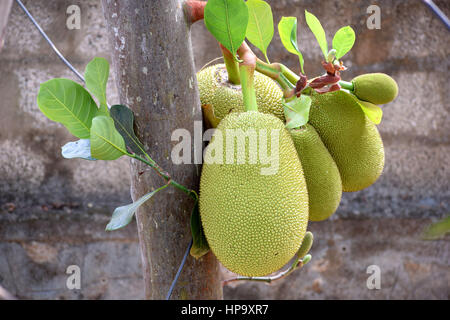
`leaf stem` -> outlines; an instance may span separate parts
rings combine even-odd
[[[296,75],[286,67],[279,63],[272,63],[270,64],[258,59],[256,61],[256,71],[257,71],[271,78],[277,82],[280,86],[283,91],[285,99],[286,98],[293,96],[295,92],[295,84],[298,80],[298,76],[296,80]]]
[[[354,90],[354,86],[352,82],[349,82],[341,80],[340,82],[339,80],[339,84],[341,87],[350,91],[353,91]]]
[[[228,75],[228,81],[233,84],[237,85],[241,83],[239,69],[239,65],[237,61],[236,62],[236,57],[226,48],[221,44],[220,43],[220,47],[222,51],[223,57]]]
[[[132,154],[128,153],[127,155],[130,157],[142,162],[146,164],[156,171],[160,176],[168,182],[168,184],[182,191],[188,195],[195,200],[198,198],[198,197],[194,190],[188,189],[188,188],[173,180],[172,179],[168,173],[166,172],[147,155],[147,156],[152,162],[149,161],[135,154]]]
[[[300,247],[296,254],[293,262],[289,268],[276,274],[277,275],[266,277],[256,277],[240,276],[230,279],[223,281],[223,285],[228,284],[229,282],[246,280],[247,281],[260,281],[269,283],[283,278],[287,276],[295,270],[300,268],[307,264],[311,259],[311,255],[307,254],[311,248],[313,243],[313,234],[308,231],[305,235],[302,242]]]
[[[240,276],[222,281],[222,285],[226,285],[231,282],[240,281],[254,281],[271,283],[271,282],[279,280],[286,277],[294,271],[300,269],[310,261],[311,257],[310,255],[306,255],[303,259],[296,257],[294,261],[289,268],[274,275],[275,276],[261,277],[256,277]]]

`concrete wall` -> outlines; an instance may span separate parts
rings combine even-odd
[[[328,221],[309,224],[316,240],[312,250],[313,260],[302,270],[275,284],[247,283],[225,287],[225,298],[325,299],[449,298],[449,237],[436,241],[422,241],[420,235],[425,226],[450,212],[450,134],[448,82],[446,78],[450,62],[450,33],[420,1],[343,1],[281,0],[271,2],[276,24],[282,16],[297,16],[299,20],[299,43],[305,58],[305,71],[311,77],[321,73],[319,48],[304,21],[303,10],[311,11],[321,20],[330,42],[334,33],[342,26],[350,24],[355,30],[357,39],[353,51],[344,59],[349,70],[342,74],[345,81],[365,72],[386,72],[397,80],[400,90],[398,98],[384,108],[384,118],[379,127],[386,149],[386,165],[383,175],[376,184],[361,192],[345,194],[337,213]],[[0,95],[2,103],[0,124],[0,284],[20,298],[69,299],[142,298],[141,264],[135,225],[113,233],[103,232],[113,208],[131,201],[129,194],[128,160],[92,162],[62,159],[59,147],[73,138],[62,127],[47,120],[39,111],[35,101],[40,83],[54,77],[75,78],[56,57],[18,7],[14,3],[7,30],[5,48],[0,54]],[[93,56],[108,56],[108,47],[101,7],[98,1],[23,1],[65,55],[81,71]],[[193,42],[197,69],[220,54],[216,44],[200,21],[193,28]],[[272,61],[281,61],[294,70],[298,69],[297,59],[283,50],[277,32],[267,54]],[[72,4],[81,5],[82,30],[68,30],[65,25],[67,7]],[[65,287],[67,265],[79,265],[82,273],[82,289],[71,291]],[[372,2],[381,8],[381,30],[369,30],[366,26],[366,9]],[[381,290],[368,290],[366,267],[377,264],[381,270]],[[108,88],[110,103],[118,101],[114,82],[111,78]],[[435,2],[450,16],[450,5],[444,0]]]

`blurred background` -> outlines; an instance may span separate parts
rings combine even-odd
[[[315,236],[311,262],[303,269],[272,285],[250,282],[224,287],[225,299],[448,299],[450,295],[450,247],[448,235],[437,240],[423,240],[422,234],[426,226],[450,214],[450,125],[449,114],[450,88],[448,80],[450,61],[450,32],[420,0],[397,1],[271,0],[275,26],[283,16],[296,16],[299,20],[299,46],[304,55],[306,74],[311,77],[321,74],[321,52],[304,19],[304,9],[316,14],[326,31],[329,42],[340,27],[350,24],[356,33],[356,44],[343,61],[349,69],[341,75],[347,82],[357,75],[370,72],[383,72],[392,76],[399,84],[399,95],[395,101],[385,106],[383,121],[378,127],[385,145],[386,163],[383,175],[372,187],[356,193],[345,193],[337,213],[329,221],[313,223],[308,226]],[[20,299],[140,299],[144,297],[140,254],[135,223],[109,234],[104,230],[114,208],[131,202],[128,160],[90,162],[83,160],[66,160],[61,156],[60,147],[73,139],[62,126],[48,120],[38,109],[36,99],[40,83],[55,77],[76,78],[60,61],[17,5],[13,3],[0,58],[0,285]],[[100,1],[54,0],[23,1],[64,55],[81,71],[94,56],[109,58],[109,45]],[[192,27],[192,41],[197,71],[209,61],[221,55],[216,43],[201,21]],[[283,49],[276,31],[267,54],[271,61],[279,61],[298,72],[298,59]],[[72,31],[66,27],[67,7],[77,4],[81,10],[81,29]],[[81,289],[68,290],[66,268],[75,264],[81,269]],[[380,8],[381,29],[369,29],[367,8],[374,3]],[[380,289],[369,290],[367,267],[379,266],[381,278]],[[112,72],[108,87],[109,103],[119,102]],[[434,1],[449,16],[450,3],[444,0]]]

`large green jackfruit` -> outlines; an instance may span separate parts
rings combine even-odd
[[[235,111],[242,112],[245,110],[242,97],[241,85],[234,85],[228,82],[228,75],[224,64],[218,64],[206,68],[198,72],[197,75],[201,104],[204,105],[211,105],[214,112],[214,116],[219,120],[223,119],[228,114]],[[273,114],[283,121],[285,120],[283,106],[281,101],[283,96],[283,92],[275,81],[268,77],[260,73],[255,71],[254,78],[254,85],[258,110],[263,113],[269,113]]]
[[[309,120],[310,124],[315,128],[334,160],[339,170],[342,180],[343,190],[348,192],[361,190],[371,185],[378,179],[382,172],[384,165],[384,152],[383,143],[375,124],[368,119],[357,102],[355,97],[348,93],[343,91],[337,91],[323,94],[313,94]]]
[[[292,140],[282,121],[272,115],[253,111],[239,113],[231,113],[220,122],[206,151],[201,175],[199,207],[201,219],[205,235],[211,250],[225,267],[236,273],[247,276],[263,276],[278,270],[292,258],[299,248],[305,234],[308,220],[308,195],[301,164],[296,154],[296,150]],[[268,155],[274,161],[269,163],[264,155]],[[239,141],[236,148],[235,140]]]
[[[314,128],[307,123],[304,127],[289,130],[298,154],[303,170],[307,186],[309,201],[309,221],[320,221],[329,218],[336,210],[340,203],[342,192],[342,183],[338,169],[333,159]]]
[[[366,74],[363,74],[354,78],[352,81],[354,87],[353,92],[360,100],[364,100],[376,105],[389,103],[395,99],[398,93],[398,86],[394,79],[388,75],[383,73],[370,73]]]

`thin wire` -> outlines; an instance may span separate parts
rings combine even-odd
[[[440,20],[444,23],[448,30],[450,30],[450,21],[449,19],[443,11],[431,0],[423,0],[423,1],[433,12]]]
[[[189,253],[191,248],[193,244],[193,240],[191,238],[188,248],[187,248],[182,261],[180,265],[176,275],[167,294],[166,299],[166,300],[170,300],[170,298],[177,282],[182,270],[184,266]]]
[[[60,52],[51,40],[34,18],[26,8],[20,0],[16,0],[17,3],[25,13],[35,26],[41,34],[50,45],[53,50],[63,62],[66,66],[70,68],[73,73],[83,82],[85,82],[85,80],[83,76],[79,73]]]

